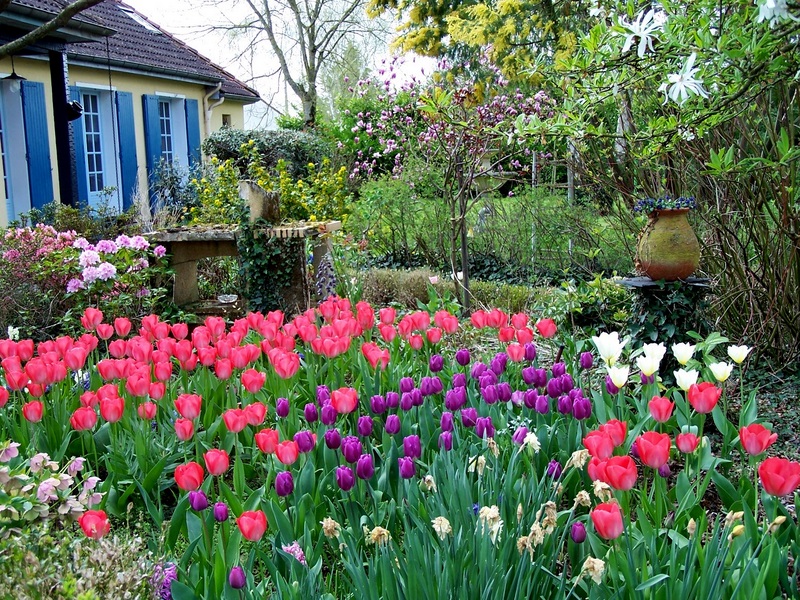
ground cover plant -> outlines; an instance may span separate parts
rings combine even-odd
[[[791,505],[800,480],[800,464],[768,454],[778,435],[758,419],[756,394],[740,390],[738,418],[731,422],[726,382],[748,359],[751,348],[734,345],[717,333],[669,348],[655,342],[634,350],[633,341],[608,332],[589,339],[559,331],[554,320],[480,309],[463,322],[445,309],[405,312],[332,297],[290,321],[282,313],[252,314],[229,325],[214,317],[194,329],[149,315],[138,328],[91,307],[82,315],[83,335],[40,342],[0,340],[4,387],[0,388],[0,499],[3,537],[15,537],[31,508],[38,519],[64,514],[67,530],[71,513],[92,545],[122,529],[130,510],[150,523],[161,557],[148,575],[155,593],[174,598],[344,597],[365,598],[505,598],[515,596],[553,598],[663,598],[708,595],[733,598],[797,597],[797,527]],[[668,351],[679,363],[674,386],[663,387],[658,370]],[[68,471],[79,456],[80,471]]]

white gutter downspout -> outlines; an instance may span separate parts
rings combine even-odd
[[[213,104],[209,105],[209,101],[212,96],[220,92],[222,85],[221,80],[212,91],[205,95],[203,100],[204,116],[205,138],[209,137],[211,133],[211,119],[213,110],[224,102],[225,98],[221,95],[218,101]]]

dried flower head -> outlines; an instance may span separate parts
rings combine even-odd
[[[494,438],[486,438],[487,449],[492,453],[493,456],[498,457],[499,455],[499,448]]]
[[[773,520],[769,527],[768,532],[771,533],[775,533],[780,526],[787,520],[787,517],[783,515],[780,515]]]
[[[467,469],[470,473],[477,471],[478,475],[482,475],[486,466],[486,461],[485,457],[481,455],[482,456],[475,456],[470,458]]]
[[[486,506],[479,509],[479,527],[482,533],[489,533],[490,536],[493,543],[496,543],[503,528],[503,521],[500,517],[498,506],[494,505],[490,507]]]
[[[374,544],[380,546],[385,546],[391,538],[390,532],[386,529],[377,525],[369,534],[367,540],[367,544]]]
[[[735,511],[730,511],[726,516],[725,523],[725,527],[731,527],[737,521],[743,519],[744,511],[733,512]]]
[[[426,491],[435,493],[437,490],[437,486],[434,478],[432,475],[428,474],[421,480],[420,484],[420,488]]]
[[[591,500],[590,496],[588,492],[584,490],[580,490],[576,495],[574,501],[573,508],[577,508],[578,506],[589,507],[591,506]]]
[[[596,584],[601,584],[602,578],[605,568],[605,561],[591,557],[587,557],[583,564],[581,572],[581,576],[585,575],[589,575]]]
[[[587,462],[589,461],[590,455],[587,449],[581,449],[573,452],[570,458],[565,465],[565,470],[571,467],[574,467],[579,470],[583,469]]]
[[[432,522],[433,529],[441,540],[445,540],[446,536],[452,533],[452,529],[449,521],[446,517],[440,516],[433,519]]]
[[[593,492],[595,496],[603,502],[609,501],[613,496],[612,490],[610,486],[604,482],[597,480],[593,484]]]
[[[327,517],[320,522],[322,527],[323,533],[327,538],[332,539],[338,537],[341,530],[341,525],[330,517]]]
[[[697,524],[694,518],[691,518],[688,523],[687,526],[687,532],[690,538],[694,537],[697,528]]]

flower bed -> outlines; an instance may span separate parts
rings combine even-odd
[[[764,454],[777,437],[757,421],[755,395],[743,395],[738,423],[728,421],[726,392],[716,384],[727,380],[736,366],[716,358],[727,341],[717,334],[671,349],[680,364],[676,389],[659,386],[658,370],[667,348],[651,343],[632,353],[617,334],[602,334],[591,341],[563,336],[549,318],[533,323],[527,315],[477,311],[466,324],[448,312],[396,314],[395,310],[332,298],[288,322],[281,313],[251,314],[229,326],[215,317],[194,329],[148,316],[137,333],[123,317],[107,323],[101,311],[87,308],[82,319],[86,334],[43,342],[0,340],[4,387],[0,389],[0,424],[1,506],[11,497],[34,497],[58,514],[68,501],[57,490],[58,472],[29,486],[8,486],[31,461],[72,465],[77,455],[93,488],[69,505],[87,537],[102,538],[134,504],[164,535],[166,558],[153,575],[153,585],[168,598],[340,597],[379,598],[509,598],[704,597],[745,598],[799,594],[793,561],[798,552],[797,525],[787,500],[800,484],[800,464]],[[470,336],[492,336],[503,351],[482,358],[455,343]],[[748,348],[728,346],[729,358],[738,365],[746,360]],[[18,512],[0,517],[11,526],[24,517]]]

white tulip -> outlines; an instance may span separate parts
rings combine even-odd
[[[616,387],[621,389],[623,387],[627,384],[630,371],[630,366],[618,366],[620,367],[609,366],[607,369],[608,374]]]
[[[692,357],[695,350],[695,345],[684,343],[680,343],[672,345],[672,351],[675,357],[681,365],[685,366]]]
[[[627,339],[620,341],[618,332],[603,332],[598,336],[593,336],[592,340],[598,350],[600,357],[607,365],[612,366],[618,361],[624,348],[627,343]]]
[[[699,372],[695,370],[691,370],[687,371],[683,369],[674,372],[677,385],[684,391],[688,391],[692,385],[696,384],[699,374]]]
[[[713,363],[708,365],[713,374],[715,378],[718,382],[725,382],[729,378],[731,374],[733,369],[733,365],[729,363],[725,362],[719,362],[717,363]]]
[[[637,358],[636,360],[636,364],[640,371],[647,377],[649,377],[654,374],[658,370],[660,362],[654,357],[645,355]]]
[[[644,356],[655,359],[658,363],[662,360],[666,353],[666,347],[662,342],[657,344],[644,344],[643,349]]]
[[[727,350],[729,357],[737,364],[741,364],[745,359],[752,349],[745,345],[738,346],[734,345],[730,345]]]

